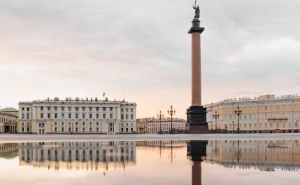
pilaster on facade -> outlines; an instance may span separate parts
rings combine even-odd
[[[57,133],[65,134],[68,133],[85,133],[102,134],[131,133],[135,132],[136,115],[136,103],[131,103],[123,101],[112,101],[104,100],[106,101],[90,100],[86,101],[82,100],[60,100],[56,97],[54,101],[49,99],[46,100],[29,102],[19,102],[19,119],[20,117],[18,133],[28,133],[28,129],[26,129],[26,126],[30,121],[32,126],[29,133],[45,134],[44,133],[52,134]],[[22,118],[25,113],[25,107],[28,107],[29,105],[31,109],[32,118],[28,120]],[[121,118],[119,109],[130,109],[125,119],[117,119]],[[126,126],[122,126],[122,122],[127,123]]]

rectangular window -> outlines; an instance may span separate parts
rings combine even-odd
[[[124,109],[122,107],[121,112],[124,112]]]
[[[43,113],[41,113],[40,116],[41,119],[43,119]]]
[[[50,119],[50,113],[48,113],[48,119]]]
[[[133,112],[133,108],[131,108],[131,112]]]
[[[76,120],[78,118],[78,114],[76,112],[75,116]]]
[[[124,117],[125,116],[121,115],[121,119],[124,119]]]
[[[72,118],[72,114],[69,114],[69,118]]]
[[[110,114],[110,119],[113,119],[113,114]]]
[[[71,107],[68,107],[68,111],[71,111]]]
[[[89,118],[92,119],[92,114],[89,114]]]
[[[64,111],[64,107],[61,107],[61,110]]]
[[[85,107],[82,107],[82,111],[85,111]]]
[[[92,107],[89,107],[89,111],[92,111]]]
[[[96,118],[98,119],[99,118],[99,114],[96,114]]]
[[[106,107],[103,107],[103,111],[106,111]]]
[[[133,116],[134,115],[131,115],[131,119],[134,119]]]
[[[126,119],[128,119],[128,115],[126,115]]]
[[[110,111],[113,111],[113,107],[110,107]]]
[[[57,113],[56,114],[55,112],[54,117],[57,118]]]
[[[103,118],[105,119],[106,118],[106,114],[103,114]]]
[[[96,107],[96,111],[99,111],[99,107]]]
[[[40,110],[43,110],[43,107],[40,107]]]
[[[82,114],[82,118],[84,119],[85,118],[85,114]]]
[[[75,107],[75,111],[78,111],[78,107]]]

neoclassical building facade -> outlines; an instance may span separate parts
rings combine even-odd
[[[17,132],[17,119],[18,117],[12,114],[3,112],[0,112],[0,133],[13,133]]]
[[[299,123],[300,107],[300,96],[296,95],[287,95],[279,97],[275,97],[275,95],[261,95],[263,96],[252,98],[254,99],[248,98],[230,99],[215,103],[204,105],[207,109],[207,120],[209,125],[209,129],[220,129],[235,132],[238,127],[238,121],[239,123],[239,128],[241,132],[250,133],[272,133],[276,132],[285,133],[298,132],[299,130],[298,121]],[[235,112],[239,106],[240,112],[239,119]]]
[[[136,131],[136,103],[132,103],[124,101],[110,101],[107,99],[103,100],[93,99],[84,99],[74,98],[76,99],[67,98],[64,100],[59,100],[59,98],[49,99],[45,100],[38,100],[30,102],[19,102],[19,110],[18,133],[50,134],[107,134],[128,133],[132,133]]]
[[[147,120],[147,133],[159,133],[161,128],[162,132],[169,132],[171,129],[171,118],[162,118],[161,121],[157,118],[154,118]],[[179,131],[181,131],[185,130],[186,122],[186,120],[177,118],[173,118],[172,121],[172,129]]]

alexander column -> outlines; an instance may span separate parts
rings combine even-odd
[[[191,77],[192,81],[191,86],[191,105],[187,111],[187,123],[186,130],[191,133],[199,133],[208,131],[208,125],[206,121],[206,108],[202,107],[201,96],[201,34],[204,30],[204,28],[200,26],[200,12],[199,5],[197,5],[197,0],[195,0],[195,4],[192,6],[195,11],[195,15],[192,22],[192,26],[188,32],[191,36],[191,43],[192,41],[191,48],[192,49],[191,56]]]

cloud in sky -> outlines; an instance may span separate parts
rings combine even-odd
[[[104,91],[110,99],[125,99],[138,103],[138,117],[155,116],[161,109],[165,114],[171,104],[176,108],[179,117],[185,118],[185,110],[190,104],[190,37],[187,33],[193,16],[192,2],[164,0],[160,1],[132,0],[115,1],[103,0],[90,0],[86,2],[78,0],[39,0],[15,1],[2,0],[0,4],[0,49],[1,107],[10,106],[17,107],[18,102],[57,96],[62,97],[100,97]],[[199,1],[201,8],[201,25],[206,28],[202,35],[203,87],[203,103],[209,103],[231,98],[258,96],[262,94],[299,94],[300,74],[300,37],[299,33],[300,29],[300,2],[295,0],[286,2],[278,0],[250,1],[229,0],[225,1],[219,0],[205,1]]]

